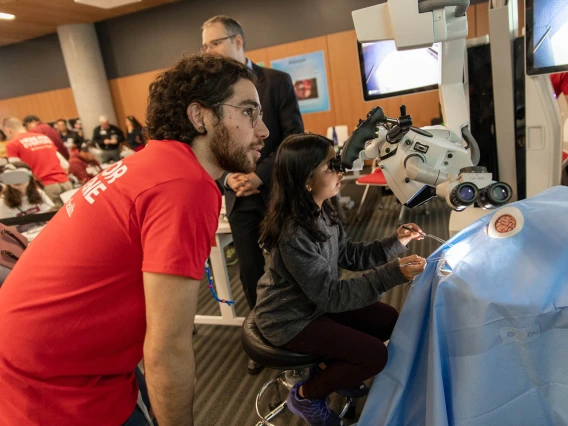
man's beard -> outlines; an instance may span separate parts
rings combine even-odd
[[[242,173],[247,174],[254,171],[256,167],[256,161],[250,158],[250,152],[257,147],[262,145],[262,141],[255,142],[245,147],[241,146],[232,138],[228,129],[223,123],[219,123],[216,127],[213,136],[211,144],[211,150],[219,166],[224,170],[233,173]]]

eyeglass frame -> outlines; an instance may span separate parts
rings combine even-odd
[[[250,104],[244,105],[237,105],[225,103],[218,103],[214,105],[216,106],[223,105],[242,109],[244,114],[245,110],[250,108],[252,110],[257,112],[255,118],[254,113],[250,117],[251,121],[251,125],[254,130],[255,127],[258,122],[259,116],[262,120],[263,114],[263,113],[261,105],[258,105],[254,106]]]
[[[215,47],[221,44],[220,42],[233,38],[239,35],[240,34],[234,34],[222,38],[216,39],[213,40],[208,43],[204,44],[201,48],[202,51],[205,52],[211,47]],[[213,46],[211,45],[216,44]]]

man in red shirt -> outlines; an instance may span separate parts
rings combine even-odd
[[[562,73],[551,74],[550,77],[557,99],[561,94],[565,94],[566,97],[568,97],[568,72],[564,72]]]
[[[238,173],[249,173],[253,171],[268,131],[263,121],[253,73],[243,64],[217,56],[200,54],[186,57],[160,75],[150,86],[147,120],[150,141],[144,150],[114,164],[84,185],[64,206],[28,248],[0,289],[0,425],[143,425],[145,414],[137,406],[138,388],[134,372],[139,361],[144,357],[145,375],[151,405],[160,426],[193,425],[192,409],[195,368],[192,346],[192,328],[204,266],[214,240],[221,204],[221,195],[215,183],[225,170]]]
[[[26,129],[31,132],[43,134],[51,139],[60,154],[61,154],[67,161],[70,157],[69,153],[62,140],[58,132],[48,124],[41,122],[40,118],[34,115],[27,115],[23,120],[23,124]]]
[[[82,185],[102,171],[100,164],[89,151],[88,145],[84,142],[80,147],[72,150],[69,162],[69,173],[74,175]]]
[[[12,117],[7,117],[2,122],[3,129],[7,136],[11,139],[6,146],[7,157],[13,159],[18,158],[23,162],[30,166],[33,173],[44,187],[44,191],[54,203],[57,208],[63,205],[60,194],[72,188],[66,172],[63,168],[57,155],[57,151],[53,143],[49,137],[39,133],[27,132],[20,121],[16,118]]]

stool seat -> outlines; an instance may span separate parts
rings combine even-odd
[[[388,185],[385,176],[380,168],[376,168],[372,173],[363,176],[357,179],[356,182],[357,185],[369,185],[386,186]]]
[[[242,343],[245,351],[252,360],[266,367],[281,370],[291,370],[307,368],[324,360],[321,357],[296,353],[273,345],[264,338],[255,322],[255,312],[253,309],[244,320],[242,328]]]

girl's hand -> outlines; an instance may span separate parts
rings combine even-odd
[[[400,270],[404,277],[411,281],[419,274],[424,271],[426,264],[426,259],[416,255],[409,256],[399,259]]]
[[[401,243],[406,246],[413,240],[420,240],[424,239],[424,234],[422,230],[417,225],[413,223],[402,225],[397,229],[398,238]],[[412,231],[404,228],[404,227],[409,228],[414,230]]]

